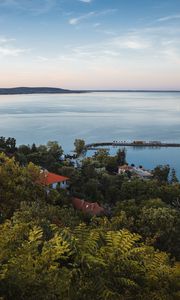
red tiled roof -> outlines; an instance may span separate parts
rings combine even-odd
[[[57,174],[51,173],[47,171],[45,171],[41,173],[40,178],[40,183],[44,185],[48,185],[47,186],[55,183],[59,183],[64,181],[68,181],[70,179],[67,177],[61,176]]]
[[[72,201],[72,203],[75,209],[81,210],[82,212],[87,213],[93,215],[100,215],[104,213],[104,208],[100,206],[97,202],[93,203],[88,202],[84,200],[77,198],[73,198]]]

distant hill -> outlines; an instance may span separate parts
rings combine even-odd
[[[0,95],[8,95],[25,94],[61,94],[78,93],[83,93],[83,91],[76,91],[65,89],[58,88],[46,87],[17,87],[15,88],[0,88]]]

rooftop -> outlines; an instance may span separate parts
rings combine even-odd
[[[70,178],[66,177],[53,173],[47,171],[43,171],[40,176],[40,183],[47,186],[55,183],[59,183],[62,182],[70,180],[68,179]]]
[[[88,202],[82,199],[77,198],[73,198],[72,201],[72,203],[75,209],[81,210],[83,213],[87,213],[93,215],[100,215],[104,213],[104,208],[100,206],[97,202],[94,203]]]

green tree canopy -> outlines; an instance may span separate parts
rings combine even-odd
[[[44,193],[39,185],[37,184],[40,172],[39,168],[31,163],[29,163],[26,167],[22,167],[16,162],[14,158],[9,158],[4,154],[0,154],[0,208],[1,214],[5,217],[3,218],[10,216],[19,206],[21,201],[25,201],[23,200],[30,201],[37,200],[42,198]]]
[[[75,151],[79,157],[80,154],[81,155],[85,147],[85,141],[82,139],[75,139],[74,145],[75,147]]]

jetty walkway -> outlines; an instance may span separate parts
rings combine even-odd
[[[148,141],[150,142],[140,141],[127,142],[125,141],[115,141],[111,142],[107,142],[91,143],[85,145],[85,150],[93,150],[99,147],[109,147],[113,146],[113,147],[117,146],[128,147],[157,147],[155,148],[164,147],[180,147],[180,143],[168,143],[156,141]]]

